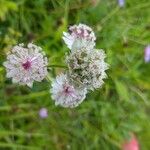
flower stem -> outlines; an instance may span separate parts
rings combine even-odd
[[[67,66],[63,65],[59,65],[55,64],[54,65],[50,65],[47,67],[56,68],[66,68],[67,70]]]

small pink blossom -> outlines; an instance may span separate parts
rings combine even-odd
[[[122,150],[139,150],[139,144],[137,139],[133,134],[131,138],[129,141],[125,141],[123,145],[122,146]]]

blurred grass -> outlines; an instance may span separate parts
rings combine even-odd
[[[116,0],[60,0],[4,0],[0,0],[0,65],[0,149],[5,150],[39,149],[44,150],[54,149],[58,150],[63,149],[68,149],[75,150],[80,149],[93,150],[97,149],[106,150],[117,150],[124,139],[129,137],[129,133],[133,132],[137,135],[140,144],[141,150],[146,150],[150,149],[150,122],[149,117],[150,111],[150,79],[149,75],[150,69],[150,64],[144,63],[144,47],[150,43],[150,2],[147,0],[127,0],[124,8],[119,8]],[[86,99],[78,108],[72,109],[66,109],[59,107],[55,107],[49,93],[50,86],[45,80],[42,84],[38,83],[34,84],[33,90],[26,87],[11,84],[11,81],[5,78],[5,70],[1,64],[5,61],[6,53],[10,50],[12,46],[18,43],[23,42],[27,43],[32,41],[41,46],[45,51],[49,59],[50,65],[65,65],[64,59],[64,55],[68,50],[61,38],[63,32],[70,24],[81,23],[91,26],[95,31],[97,38],[97,48],[101,48],[105,50],[107,54],[107,61],[110,65],[108,72],[108,77],[103,88],[89,94]],[[43,120],[38,117],[38,112],[41,107],[46,107],[49,111],[49,117]],[[63,68],[50,69],[50,73],[52,77],[64,70]]]

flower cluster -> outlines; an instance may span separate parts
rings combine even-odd
[[[108,68],[108,64],[104,60],[106,56],[104,51],[102,50],[95,49],[95,42],[96,38],[94,33],[92,29],[86,25],[82,24],[77,25],[70,26],[68,32],[64,32],[62,37],[67,46],[71,50],[66,56],[66,61],[68,68],[67,72],[62,73],[55,78],[52,82],[50,91],[52,98],[55,101],[55,105],[59,105],[64,107],[68,107],[72,108],[78,106],[86,97],[87,92],[101,87],[104,82],[103,79],[107,77],[105,72]],[[6,69],[6,75],[8,78],[12,78],[12,82],[31,87],[33,86],[33,82],[36,81],[40,82],[48,75],[47,68],[48,63],[47,58],[44,53],[40,47],[33,44],[34,43],[30,43],[25,47],[23,43],[13,47],[11,51],[7,56],[7,61],[3,62]],[[46,114],[44,109],[44,116]]]
[[[47,67],[48,61],[47,63],[47,58],[41,48],[31,43],[30,43],[26,46],[28,47],[24,47],[24,44],[20,44],[16,46],[13,47],[12,51],[8,54],[7,59],[7,61],[2,64],[6,67],[7,77],[8,78],[12,78],[13,83],[18,83],[23,85],[27,85],[30,87],[32,87],[34,81],[38,81],[39,82],[43,80],[46,77],[47,73]]]
[[[105,54],[103,50],[99,50],[95,49],[87,50],[86,48],[82,48],[82,45],[81,48],[77,47],[73,47],[74,50],[66,57],[66,61],[68,65],[70,77],[75,84],[80,87],[87,87],[85,88],[92,90],[101,87],[101,86],[103,83],[103,79],[107,77],[106,76],[105,70],[109,68],[108,67],[107,63],[104,62]],[[76,41],[79,42],[81,41]]]
[[[92,29],[86,25],[82,24],[78,24],[80,25],[74,25],[69,27],[69,31],[66,33],[67,32],[63,32],[63,39],[69,49],[72,49],[72,45],[74,44],[75,40],[79,38],[79,39],[83,39],[84,40],[88,43],[89,42],[95,46],[95,42],[96,38],[94,33]]]
[[[64,107],[75,107],[79,105],[85,98],[86,94],[89,90],[93,90],[101,87],[104,82],[103,79],[107,77],[105,72],[108,68],[108,64],[104,62],[105,56],[106,58],[105,53],[103,50],[98,50],[94,48],[96,38],[94,33],[91,28],[85,25],[82,24],[76,25],[70,27],[68,33],[64,32],[63,37],[63,39],[67,46],[70,50],[69,54],[67,54],[66,58],[66,62],[68,66],[68,70],[66,73],[56,77],[52,84],[51,93],[56,105],[60,105]]]
[[[58,76],[57,75],[56,80],[53,81],[52,85],[51,94],[52,92],[52,97],[55,101],[55,105],[60,105],[64,107],[75,107],[77,106],[85,99],[87,91],[86,88],[83,88],[81,89],[74,86],[69,81],[67,74],[62,74]]]

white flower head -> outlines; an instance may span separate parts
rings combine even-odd
[[[68,47],[68,48],[72,50],[72,46],[74,42],[76,39],[80,39],[86,41],[87,43],[90,42],[93,47],[95,46],[95,42],[96,38],[94,33],[92,29],[88,26],[84,24],[80,24],[78,25],[74,25],[69,27],[69,31],[67,32],[63,32],[63,39],[66,44]]]
[[[105,57],[105,53],[103,50],[99,50],[95,49],[91,50],[90,51],[85,48],[79,47],[79,49],[75,49],[66,57],[66,61],[68,65],[69,71],[69,76],[76,86],[85,87],[88,89],[92,90],[95,89],[100,88],[104,82],[103,79],[107,77],[106,73],[105,72],[108,68],[108,64],[104,61]]]
[[[16,46],[14,46],[10,53],[10,54],[7,55],[7,61],[5,61],[3,65],[7,68],[6,69],[7,75],[6,73],[7,78],[12,78],[12,82],[14,83],[18,83],[22,85],[27,85],[30,87],[32,87],[34,81],[38,81],[39,82],[43,80],[46,77],[47,73],[47,64],[48,66],[47,58],[43,52],[42,51],[41,47],[39,47],[31,43],[30,43],[26,46],[28,47],[24,47],[24,44],[20,44]]]
[[[81,89],[73,86],[70,82],[68,78],[67,74],[62,74],[58,76],[57,76],[55,80],[52,83],[52,87],[50,91],[52,95],[52,99],[55,101],[55,105],[59,105],[65,107],[69,107],[71,108],[76,107],[85,99],[87,91],[86,88]]]

